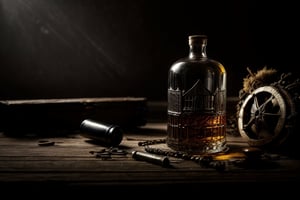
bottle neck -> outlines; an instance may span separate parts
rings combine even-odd
[[[206,44],[192,44],[190,45],[189,58],[193,59],[196,58],[207,58],[206,49]]]

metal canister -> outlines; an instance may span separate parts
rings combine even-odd
[[[101,144],[105,146],[118,146],[121,142],[123,138],[123,131],[121,127],[117,125],[109,124],[89,119],[84,119],[86,120],[83,120],[80,126],[81,135],[88,138],[92,139]]]

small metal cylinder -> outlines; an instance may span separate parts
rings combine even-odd
[[[132,157],[136,160],[149,162],[155,164],[161,165],[161,166],[165,167],[169,166],[170,162],[168,157],[166,156],[157,155],[146,152],[134,151],[132,153]]]
[[[90,119],[83,120],[80,126],[81,135],[88,138],[92,139],[101,144],[105,146],[118,146],[121,142],[123,138],[123,131],[119,126],[95,121]]]

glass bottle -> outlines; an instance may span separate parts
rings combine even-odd
[[[226,148],[226,94],[226,71],[223,65],[217,61],[207,57],[206,49],[207,45],[207,35],[191,35],[189,38],[189,55],[176,61],[170,68],[168,74],[168,96],[167,129],[167,145],[172,149],[185,152],[191,154],[201,154],[223,152]]]

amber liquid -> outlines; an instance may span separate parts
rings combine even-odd
[[[221,115],[206,115],[194,113],[195,114],[187,114],[178,116],[169,114],[168,116],[167,131],[167,145],[171,148],[177,151],[181,151],[186,152],[190,154],[195,154],[216,153],[224,151],[226,148],[226,118],[225,114]]]

